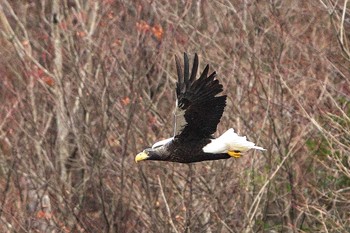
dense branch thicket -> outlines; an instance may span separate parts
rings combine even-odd
[[[2,0],[0,4],[0,102],[0,232],[346,232],[350,231],[350,69],[350,4],[349,0],[277,1],[222,0],[216,1],[182,1],[52,0],[11,1]],[[202,68],[208,63],[216,70],[228,97],[228,105],[219,126],[218,134],[230,127],[266,148],[267,152],[249,152],[239,159],[199,163],[190,165],[156,162],[134,163],[134,156],[145,147],[172,134],[176,75],[173,55],[181,55],[184,51],[199,54]]]

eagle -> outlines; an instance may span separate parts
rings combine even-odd
[[[206,65],[198,79],[196,79],[198,68],[198,55],[195,54],[190,74],[189,60],[188,55],[184,52],[184,66],[183,71],[177,55],[175,59],[178,79],[176,85],[176,107],[174,112],[175,118],[175,124],[173,137],[157,142],[150,148],[145,149],[134,158],[136,162],[147,160],[153,160],[183,163],[191,163],[212,160],[228,159],[232,157],[239,158],[242,154],[250,149],[265,150],[264,148],[255,145],[255,143],[248,141],[245,136],[239,136],[232,127],[216,139],[213,135],[216,131],[226,105],[227,95],[219,95],[223,90],[223,86],[216,77],[215,71],[208,75],[209,71],[209,65]]]

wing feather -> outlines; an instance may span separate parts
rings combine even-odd
[[[198,56],[199,55],[195,54],[193,65],[191,73],[190,82],[191,84],[195,79],[197,74],[198,68]]]
[[[175,112],[175,138],[187,140],[195,138],[199,139],[200,138],[210,137],[216,130],[218,123],[219,123],[226,105],[226,95],[216,96],[223,91],[223,87],[216,78],[216,73],[214,72],[208,76],[209,69],[209,65],[206,66],[198,79],[196,81],[196,76],[198,68],[198,56],[195,54],[191,75],[189,73],[189,63],[187,54],[185,52],[184,57],[184,76],[182,76],[181,66],[178,58],[175,55],[178,76],[178,80],[176,88],[177,100],[177,104]]]
[[[184,53],[184,81],[186,88],[188,88],[189,80],[189,61],[188,57],[186,53]]]

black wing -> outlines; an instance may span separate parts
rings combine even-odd
[[[187,54],[184,52],[184,74],[182,71],[179,59],[175,56],[178,78],[176,89],[177,99],[175,114],[175,137],[183,140],[205,138],[210,137],[215,131],[222,115],[226,104],[226,95],[220,96],[215,96],[223,91],[223,87],[216,78],[216,73],[214,72],[208,76],[209,65],[207,65],[200,76],[200,78],[196,80],[196,76],[198,68],[198,57],[196,53],[195,55],[191,75],[189,72],[189,63]]]

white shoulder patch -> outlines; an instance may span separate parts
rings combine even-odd
[[[152,147],[152,149],[154,149],[158,147],[162,146],[171,141],[175,138],[174,137],[170,137],[172,138],[165,139],[155,143]]]

